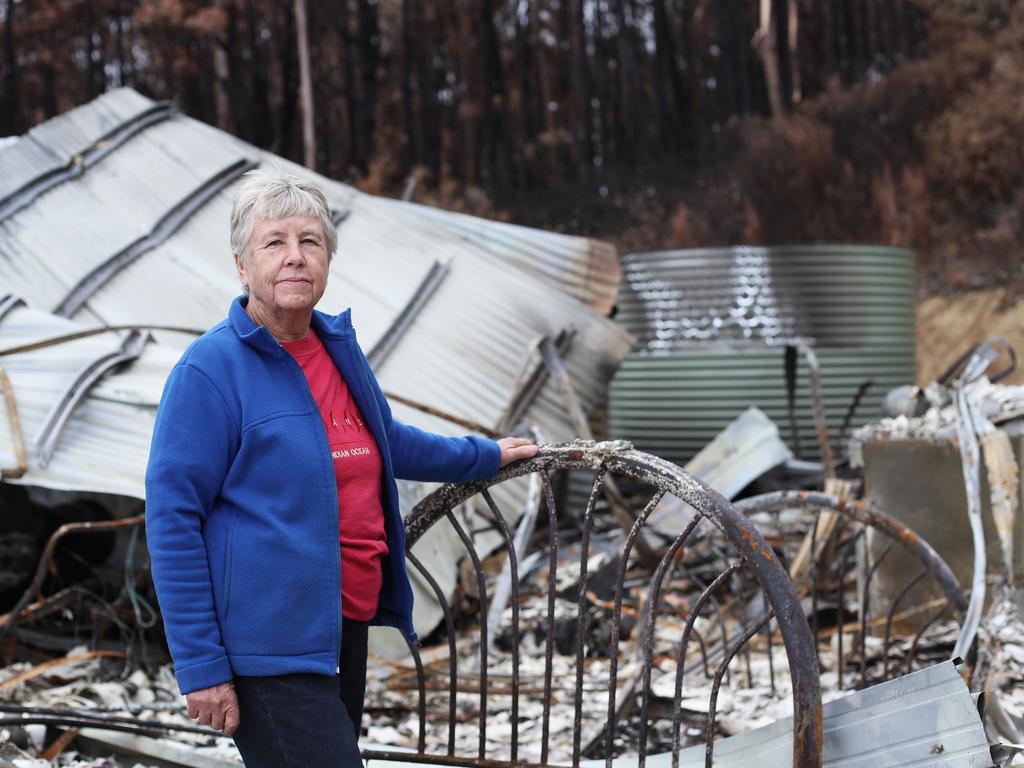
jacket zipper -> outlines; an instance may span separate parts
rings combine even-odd
[[[327,433],[317,404],[310,388],[304,372],[299,364],[289,352],[279,345],[281,351],[298,371],[303,383],[303,390],[321,427],[320,436],[332,469],[333,465]],[[338,576],[336,612],[337,629],[334,640],[334,658],[336,662],[336,674],[340,673],[339,661],[342,641],[341,568],[340,542],[336,549],[337,554],[336,559]],[[334,536],[337,537],[340,529],[340,510],[338,505],[337,490],[331,496],[334,509]],[[335,478],[332,476],[331,480],[336,482]],[[331,482],[327,486],[331,488]]]
[[[386,433],[380,408],[370,388],[367,372],[355,352],[354,345],[346,339],[341,341],[344,345],[347,353],[349,362],[355,372],[361,374],[354,386],[360,389],[364,400],[373,408],[374,422],[378,429],[386,438]],[[412,614],[408,617],[408,629],[399,626],[399,630],[405,634],[408,640],[417,647],[422,647],[417,634],[412,625]],[[389,446],[386,459],[389,477],[395,477],[391,459]],[[384,451],[380,449],[380,440],[374,435],[375,440],[384,460]],[[366,409],[359,405],[360,409],[366,419]],[[404,558],[405,552],[396,553],[398,557]],[[398,525],[403,524],[399,515]],[[354,384],[349,383],[350,390]],[[392,556],[397,556],[392,552]]]

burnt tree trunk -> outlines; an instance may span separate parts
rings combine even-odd
[[[584,174],[588,175],[593,167],[594,151],[593,134],[594,130],[593,111],[593,89],[591,83],[587,50],[587,35],[584,14],[584,0],[575,0],[575,34],[574,38],[577,90],[580,106],[582,141],[582,167]]]
[[[251,53],[251,66],[247,68],[252,78],[251,94],[246,93],[240,67],[237,76],[232,79],[236,101],[242,108],[237,112],[243,120],[252,142],[261,147],[267,147],[272,140],[270,133],[272,122],[264,47],[260,31],[260,15],[256,6],[258,0],[248,0],[248,27],[249,49]]]
[[[417,24],[414,32],[414,18],[413,0],[401,0],[402,46],[402,64],[401,89],[404,129],[406,143],[402,161],[403,170],[408,173],[411,168],[420,162],[420,138],[416,129],[417,125],[414,92],[415,88],[414,67],[417,60],[416,51],[417,36],[422,33],[422,25]]]
[[[294,0],[294,12],[296,23],[296,47],[298,60],[302,115],[303,157],[303,165],[312,170],[316,170],[317,148],[315,129],[315,110],[310,61],[308,25],[305,0]]]
[[[785,112],[783,97],[783,84],[781,78],[779,57],[777,16],[773,0],[760,0],[759,6],[760,12],[760,24],[757,34],[757,44],[759,53],[761,57],[770,109],[772,116],[782,116]]]
[[[15,0],[7,0],[6,7],[4,30],[4,62],[3,85],[3,108],[0,112],[0,126],[4,135],[13,135],[21,132],[19,86],[19,77],[15,47]]]
[[[362,149],[362,170],[366,172],[375,150],[377,77],[380,47],[380,40],[378,20],[378,5],[370,0],[358,0],[358,33],[360,60],[362,65],[361,78],[361,118],[359,126],[360,142]]]
[[[619,60],[622,73],[621,79],[623,95],[624,115],[628,127],[629,153],[636,162],[643,162],[647,156],[646,125],[646,112],[640,86],[635,48],[635,38],[632,27],[627,20],[624,0],[613,0],[613,8],[619,32],[618,37]]]

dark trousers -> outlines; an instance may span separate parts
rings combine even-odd
[[[247,768],[359,768],[362,764],[357,744],[362,716],[366,679],[368,623],[343,619],[341,652],[339,662],[340,674],[333,676],[306,674],[260,677],[237,676],[234,681],[239,702],[240,725],[233,737]]]

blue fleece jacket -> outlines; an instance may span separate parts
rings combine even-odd
[[[181,693],[225,683],[235,675],[276,675],[300,672],[336,674],[341,638],[340,554],[337,493],[331,456],[322,420],[301,368],[264,327],[254,325],[239,297],[232,305],[228,317],[191,345],[168,377],[157,415],[146,479],[146,526],[154,579]],[[382,497],[389,554],[383,563],[383,584],[375,624],[395,626],[412,638],[412,593],[405,566],[405,540],[395,477],[423,481],[456,482],[493,476],[499,467],[500,449],[494,441],[474,437],[450,438],[428,433],[396,421],[359,346],[347,310],[335,317],[313,312],[312,324],[348,385],[378,444],[383,462]]]

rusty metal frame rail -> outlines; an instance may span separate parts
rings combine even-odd
[[[434,525],[445,518],[453,525],[472,560],[482,600],[486,601],[485,575],[469,539],[452,511],[478,494],[484,498],[486,510],[506,535],[508,531],[488,489],[505,481],[535,473],[540,475],[549,522],[547,594],[548,606],[544,677],[544,716],[539,763],[524,761],[513,745],[509,760],[494,759],[486,754],[488,645],[482,637],[480,649],[480,704],[477,755],[473,758],[456,755],[450,729],[447,754],[425,754],[421,737],[418,753],[365,752],[364,758],[482,767],[539,766],[549,763],[549,718],[552,687],[553,623],[558,544],[558,523],[548,472],[567,469],[590,470],[596,474],[583,517],[576,637],[572,764],[577,766],[583,757],[582,708],[584,645],[588,616],[585,597],[591,527],[606,475],[620,475],[657,490],[628,534],[624,560],[650,512],[665,492],[677,496],[697,510],[694,519],[681,531],[660,561],[651,582],[638,633],[643,651],[643,684],[640,723],[649,718],[649,685],[660,592],[667,576],[677,568],[679,555],[700,523],[709,522],[709,532],[721,534],[737,556],[735,569],[747,570],[763,591],[765,610],[755,623],[730,636],[723,634],[721,662],[713,673],[715,698],[731,661],[773,615],[790,662],[794,717],[793,765],[802,768],[822,765],[822,710],[814,641],[790,578],[757,528],[722,497],[668,461],[634,450],[629,443],[579,441],[543,447],[535,458],[509,465],[490,480],[443,486],[417,504],[406,520],[407,552]],[[617,658],[621,638],[619,626],[626,568],[620,567],[615,592],[616,615],[611,635],[611,658]],[[609,720],[604,723],[602,734],[610,742],[619,712],[614,701],[618,673],[613,666],[609,681]],[[706,766],[713,765],[715,707],[711,705],[706,732]],[[512,639],[513,694],[518,685],[518,615],[513,615]],[[704,590],[702,605],[710,600],[714,590],[729,581],[720,577]],[[417,665],[420,712],[425,688],[421,667]],[[646,764],[646,738],[640,738],[639,768]],[[518,743],[518,721],[512,716],[510,743]],[[451,626],[451,608],[442,600],[445,623]],[[519,602],[518,584],[512,579],[512,605]],[[685,658],[690,631],[685,633],[680,653]],[[682,668],[677,668],[677,685],[682,686]],[[606,765],[611,765],[611,751],[605,753]],[[451,676],[457,675],[453,658]]]
[[[0,200],[0,222],[27,206],[44,193],[66,181],[82,176],[85,172],[124,144],[130,139],[150,126],[170,118],[176,111],[172,102],[164,101],[156,104],[117,126],[102,136],[62,166],[48,170],[32,179]],[[23,140],[33,141],[31,136]]]
[[[101,288],[122,270],[147,252],[157,247],[169,238],[211,199],[237,180],[243,173],[258,166],[258,161],[242,158],[213,175],[164,214],[149,233],[142,236],[92,269],[76,283],[54,309],[54,313],[66,317],[71,317]]]
[[[138,359],[148,339],[148,334],[133,330],[123,341],[120,350],[106,354],[86,365],[77,375],[50,409],[44,419],[36,438],[36,462],[42,469],[47,466],[55,450],[65,426],[75,408],[102,377],[121,364]]]
[[[26,303],[22,297],[13,293],[9,293],[0,298],[0,323],[4,320],[11,311],[20,306],[26,306]]]
[[[920,638],[930,625],[943,614],[963,615],[967,608],[967,601],[958,580],[942,557],[923,539],[906,525],[876,509],[866,502],[838,497],[827,493],[807,491],[779,491],[741,500],[734,504],[737,510],[750,518],[762,514],[776,514],[788,509],[800,509],[815,514],[815,527],[822,511],[834,513],[844,520],[851,521],[884,534],[890,540],[867,569],[862,587],[860,619],[860,681],[862,686],[867,685],[865,645],[870,607],[870,583],[897,543],[920,563],[920,569],[895,594],[886,613],[882,650],[883,678],[888,679],[891,672],[897,675],[901,673],[898,668],[891,669],[887,660],[892,638],[892,628],[898,609],[906,595],[929,574],[945,598],[945,604],[916,634],[906,660],[907,672],[911,668]],[[812,613],[816,613],[819,589],[816,545],[814,541],[811,556],[814,561],[809,569],[812,606]],[[841,601],[850,546],[863,534],[859,532],[842,544],[840,575],[838,581]],[[841,630],[838,635],[837,662],[838,678],[842,687],[844,660],[842,640],[843,634]],[[817,622],[812,619],[811,624],[816,646],[819,636]],[[950,658],[956,658],[955,650]]]
[[[449,271],[449,265],[435,261],[406,304],[367,355],[368,362],[374,370],[383,363],[397,345],[447,276]]]
[[[513,428],[520,422],[532,404],[539,396],[549,377],[549,370],[539,353],[540,347],[548,337],[546,336],[537,340],[536,345],[528,349],[528,355],[524,361],[515,386],[502,415],[495,426],[495,431],[501,433]],[[562,359],[568,354],[576,334],[574,329],[568,328],[560,331],[553,340],[555,348]]]

